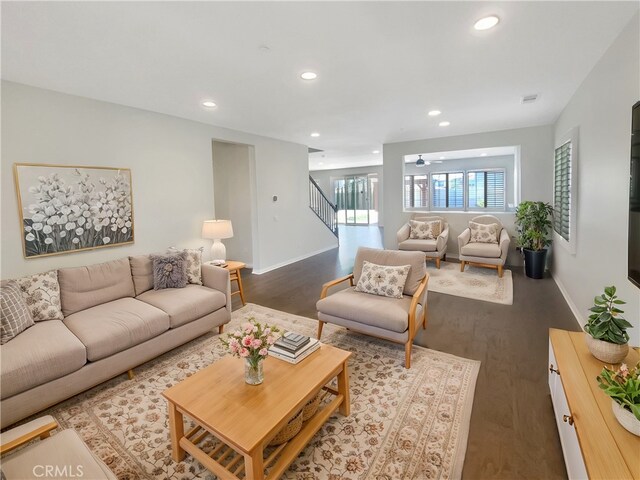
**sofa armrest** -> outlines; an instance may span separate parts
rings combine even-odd
[[[58,424],[52,416],[48,415],[39,418],[32,421],[9,430],[1,434],[0,454],[5,454],[27,443],[36,438],[43,439],[49,437],[51,431],[57,428]]]
[[[501,257],[499,257],[503,260],[503,264],[505,262],[507,257],[510,243],[510,237],[506,229],[507,228],[503,228],[501,232],[499,244],[501,251]]]
[[[439,252],[443,251],[447,245],[449,234],[449,229],[448,225],[447,225],[437,238],[436,249]]]
[[[467,228],[458,236],[458,240],[459,252],[459,254],[462,248],[462,247],[469,243],[471,232],[469,228]]]
[[[410,225],[406,222],[400,229],[397,233],[397,242],[398,244],[408,239],[410,235]]]
[[[230,314],[231,312],[231,298],[230,275],[229,271],[220,267],[206,264],[202,264],[202,275],[203,285],[209,288],[217,290],[225,294],[227,300],[226,307]]]

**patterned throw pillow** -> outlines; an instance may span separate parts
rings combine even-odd
[[[411,220],[410,219],[409,224],[411,229],[410,236],[411,239],[437,239],[441,232],[441,223],[439,220],[431,221],[424,221],[426,222]]]
[[[16,280],[21,289],[24,300],[34,321],[57,319],[62,320],[64,317],[61,309],[60,294],[60,289],[58,281],[57,269],[47,272],[33,275],[20,278]]]
[[[151,255],[151,259],[153,263],[153,272],[154,290],[159,290],[169,288],[185,288],[188,282],[187,275],[187,253],[183,251],[179,253],[162,255]]]
[[[25,303],[20,287],[16,281],[10,281],[0,287],[0,311],[1,317],[0,344],[4,344],[34,324],[33,320]]]
[[[393,266],[377,265],[367,261],[364,261],[361,275],[355,288],[356,291],[383,296],[397,298],[403,298],[403,291],[411,267],[410,265],[398,266]]]
[[[490,224],[486,225],[469,221],[469,227],[471,231],[470,243],[498,243],[501,230],[501,226],[498,224]]]
[[[168,253],[178,253],[183,251],[187,253],[187,271],[188,283],[198,285],[202,285],[202,275],[201,271],[202,261],[203,247],[196,249],[188,249],[180,250],[175,247],[169,247]]]

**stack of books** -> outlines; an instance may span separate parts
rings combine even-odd
[[[316,350],[320,348],[320,343],[317,339],[313,339],[307,336],[291,332],[287,332],[269,348],[269,354],[276,358],[286,361],[293,364],[297,364]]]

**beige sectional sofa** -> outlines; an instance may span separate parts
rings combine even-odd
[[[61,307],[65,319],[40,321],[0,347],[0,408],[2,428],[129,370],[170,350],[229,322],[231,317],[231,303],[229,271],[209,265],[202,265],[202,285],[190,284],[184,288],[153,290],[152,261],[147,254],[95,265],[58,270]]]

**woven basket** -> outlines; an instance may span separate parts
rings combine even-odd
[[[588,349],[595,358],[609,364],[617,364],[623,361],[628,353],[628,344],[624,344],[620,345],[595,339],[585,332],[585,339]]]
[[[321,397],[319,392],[317,395],[304,406],[302,410],[303,414],[303,422],[305,422],[315,415],[318,409],[320,403]]]
[[[290,420],[285,427],[284,426],[269,443],[268,446],[274,446],[279,445],[288,441],[300,432],[303,422],[303,408]]]

